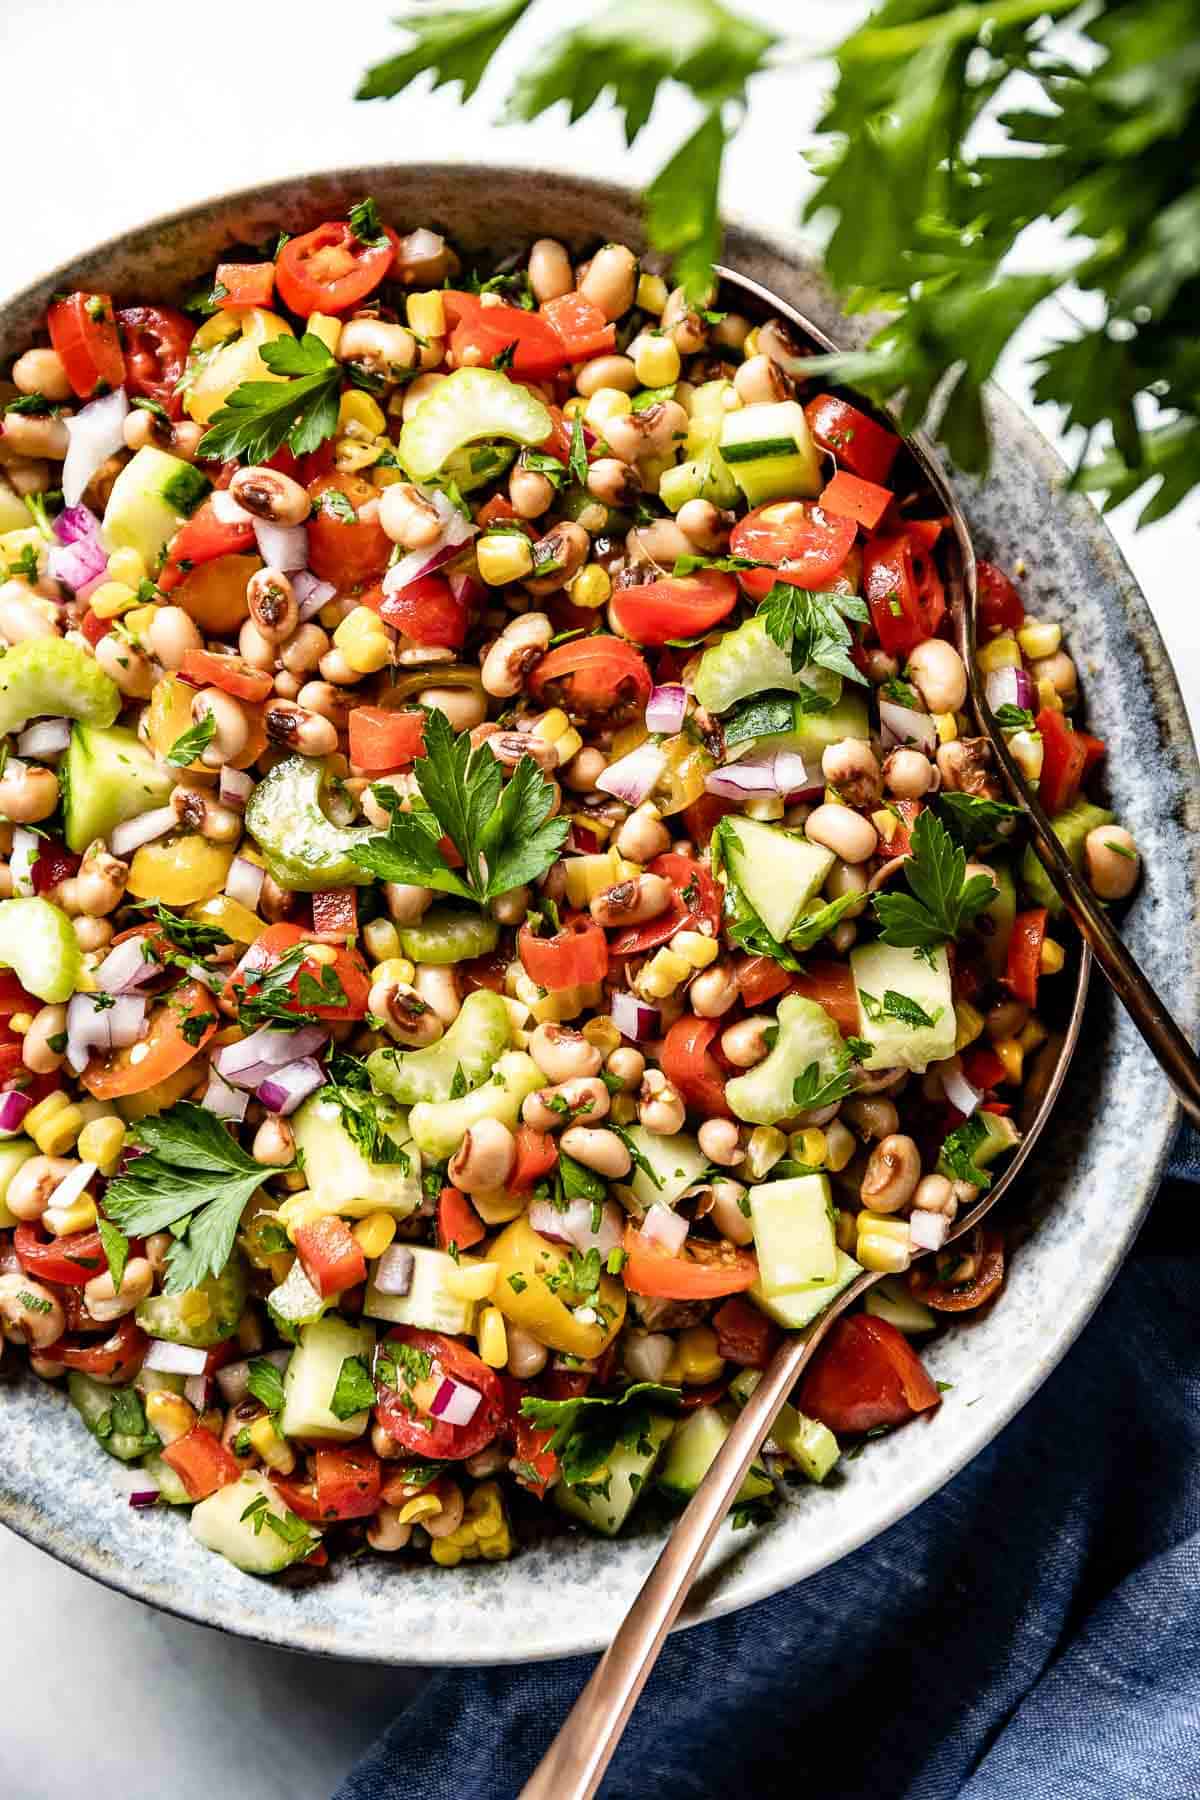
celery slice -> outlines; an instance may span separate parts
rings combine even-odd
[[[500,370],[458,369],[440,382],[404,425],[398,443],[398,460],[417,482],[436,477],[455,453],[480,440],[502,439],[532,448],[545,442],[553,429],[553,419],[545,406],[525,388],[509,380]]]
[[[20,731],[33,717],[68,716],[101,727],[110,727],[120,710],[121,696],[114,682],[84,648],[60,638],[30,638],[17,643],[0,656],[0,735]]]
[[[0,966],[12,968],[25,989],[42,1000],[55,1005],[66,1001],[75,991],[82,966],[81,952],[70,919],[61,909],[42,898],[32,897],[0,901]]]

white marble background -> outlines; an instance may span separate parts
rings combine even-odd
[[[465,118],[445,91],[365,107],[351,100],[357,76],[395,44],[389,0],[357,0],[352,7],[306,0],[0,0],[0,161],[8,200],[0,253],[0,296],[107,234],[222,190],[326,166],[386,160],[511,160],[641,182],[690,127],[690,101],[673,95],[630,153],[614,118],[600,112],[567,134],[559,116],[503,131],[492,125],[516,59],[552,25],[587,11],[574,0],[543,0]],[[303,1658],[212,1634],[111,1594],[0,1530],[0,1789],[24,1800],[58,1800],[74,1792],[105,1800],[139,1790],[189,1800],[227,1793],[267,1800],[320,1800],[416,1685],[410,1675]],[[820,68],[758,83],[751,122],[731,155],[725,194],[728,209],[768,223],[793,220],[807,187],[802,134],[815,117],[824,76]],[[1128,506],[1113,527],[1154,608],[1196,723],[1200,716],[1200,617],[1190,589],[1200,504],[1195,499],[1170,520],[1138,535]],[[742,0],[765,21],[803,33],[815,48],[848,27],[865,8],[858,0]],[[1021,363],[1061,327],[1052,308],[1029,322],[1003,383],[1057,440],[1055,415],[1031,406]]]

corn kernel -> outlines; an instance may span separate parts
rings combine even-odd
[[[910,1232],[907,1219],[890,1218],[864,1211],[857,1216],[857,1234],[856,1257],[863,1267],[873,1271],[900,1272],[908,1267],[911,1259]]]
[[[447,325],[442,290],[435,289],[428,291],[411,293],[407,299],[407,316],[409,328],[418,336],[429,340],[446,336]]]
[[[1038,678],[1037,687],[1037,692],[1039,708],[1059,712],[1064,711],[1062,699],[1054,685],[1053,681],[1046,677]]]
[[[1036,1017],[1031,1017],[1018,1035],[1017,1041],[1026,1055],[1030,1054],[1046,1041],[1048,1034],[1046,1029]]]
[[[1011,632],[1006,632],[977,648],[976,659],[979,670],[985,674],[1008,668],[1020,668],[1022,664],[1021,651],[1016,639]]]
[[[1040,957],[1040,970],[1042,974],[1052,975],[1062,971],[1065,961],[1065,953],[1062,946],[1050,938],[1044,938],[1041,946]]]
[[[570,584],[569,592],[572,603],[582,608],[593,610],[604,606],[611,597],[612,585],[608,572],[599,564],[591,563],[583,568]]]
[[[716,1379],[723,1369],[724,1361],[718,1350],[716,1333],[709,1325],[690,1327],[680,1333],[677,1350],[683,1383],[689,1385],[703,1385]]]
[[[248,1430],[249,1441],[255,1452],[267,1466],[284,1475],[289,1474],[296,1466],[296,1457],[290,1446],[277,1430],[273,1419],[267,1414],[252,1422]]]
[[[334,316],[314,313],[308,316],[304,329],[318,338],[332,354],[336,355],[344,322]]]
[[[985,1020],[982,1014],[967,1002],[956,1002],[954,1008],[956,1022],[955,1053],[967,1047],[981,1036],[985,1026]]]
[[[398,1523],[416,1523],[424,1518],[433,1517],[443,1511],[441,1501],[435,1493],[425,1492],[408,1501],[398,1510]]]
[[[551,709],[539,719],[532,729],[531,735],[549,744],[555,743],[571,729],[569,717],[563,709],[555,707]]]
[[[660,316],[665,308],[669,294],[666,282],[660,276],[643,272],[639,276],[636,294],[636,304],[639,309],[655,316]]]
[[[463,1561],[463,1552],[461,1548],[455,1545],[448,1539],[432,1539],[430,1554],[433,1561],[440,1566],[455,1567]]]
[[[786,1153],[787,1141],[782,1132],[773,1126],[759,1126],[751,1134],[746,1150],[745,1165],[747,1174],[752,1181],[762,1180],[768,1172]]]
[[[447,1290],[460,1299],[481,1301],[487,1299],[494,1291],[499,1273],[499,1264],[463,1258],[453,1269],[447,1270],[444,1280]]]
[[[848,1209],[839,1208],[835,1210],[835,1240],[838,1248],[848,1255],[853,1255],[857,1246],[857,1216]]]
[[[390,983],[411,984],[415,975],[415,966],[411,960],[402,956],[385,958],[377,964],[373,972],[374,978]]]
[[[857,1143],[852,1133],[838,1120],[834,1120],[825,1128],[826,1146],[826,1167],[832,1172],[837,1173],[844,1169],[852,1159],[857,1149]]]
[[[365,948],[373,963],[383,963],[400,957],[401,946],[399,935],[393,923],[388,918],[380,917],[370,921],[364,926],[362,935]]]
[[[1004,1066],[1006,1081],[1014,1085],[1019,1085],[1022,1078],[1024,1052],[1020,1043],[1015,1037],[994,1041],[992,1048]]]
[[[335,600],[330,602],[321,609],[318,615],[319,622],[326,630],[333,631],[345,616],[344,608],[340,600]]]
[[[34,1016],[27,1012],[19,1012],[10,1016],[9,1021],[10,1029],[16,1034],[22,1036],[30,1029]]]
[[[692,973],[691,966],[685,959],[669,949],[664,948],[658,951],[633,978],[633,987],[638,994],[649,1000],[663,999],[673,993],[684,979]]]
[[[354,388],[343,393],[339,401],[338,412],[338,434],[345,434],[351,426],[356,425],[372,437],[377,437],[386,431],[386,416],[374,398],[364,391]]]
[[[187,1434],[195,1426],[197,1417],[195,1410],[186,1399],[167,1390],[154,1390],[144,1396],[144,1408],[148,1423],[164,1445],[169,1445]]]
[[[944,744],[956,741],[959,735],[957,719],[953,713],[946,712],[933,715],[939,742]]]
[[[585,409],[586,402],[583,396],[573,395],[564,402],[562,409],[564,418],[572,422],[576,415]]]
[[[526,1209],[528,1195],[511,1195],[506,1187],[491,1190],[478,1191],[472,1195],[472,1203],[475,1210],[486,1225],[495,1226],[511,1222]],[[459,1271],[447,1271],[446,1284],[450,1291],[455,1291],[452,1284],[461,1275],[461,1265]]]
[[[134,589],[126,583],[113,580],[106,580],[93,590],[87,603],[98,618],[107,619],[118,617],[137,604],[137,595]]]
[[[84,1122],[78,1107],[73,1105],[65,1093],[59,1091],[48,1096],[28,1113],[24,1122],[26,1134],[33,1139],[42,1153],[47,1155],[59,1153],[50,1147],[52,1142],[62,1141],[64,1147],[74,1142]],[[66,1133],[64,1137],[61,1123],[66,1120]]]
[[[828,1146],[825,1132],[818,1128],[809,1128],[799,1133],[800,1145],[800,1160],[813,1167],[822,1167],[826,1160]]]
[[[676,933],[670,941],[671,951],[683,958],[693,969],[700,970],[708,967],[717,959],[719,947],[715,939],[700,932],[684,930]]]
[[[367,1259],[372,1260],[382,1255],[394,1239],[397,1221],[388,1213],[382,1210],[371,1214],[357,1223],[352,1229],[352,1234]]]
[[[1062,631],[1059,625],[1026,617],[1023,627],[1017,631],[1017,640],[1026,657],[1033,660],[1051,656],[1059,650],[1062,642]]]
[[[757,328],[753,328],[747,335],[743,343],[743,357],[747,360],[758,354],[759,333]]]
[[[657,388],[673,385],[679,378],[681,370],[680,352],[670,336],[651,333],[640,338],[635,346],[634,364],[639,382],[646,388]]]
[[[1044,742],[1039,731],[1020,730],[1007,739],[1009,750],[1028,782],[1035,783],[1041,780],[1044,762]]]
[[[497,1369],[506,1367],[508,1355],[507,1337],[503,1314],[494,1305],[483,1308],[477,1328],[477,1339],[480,1357],[487,1366]]]
[[[577,729],[572,727],[560,737],[553,746],[557,754],[558,766],[561,767],[570,761],[583,746],[583,738]]]
[[[637,1102],[634,1094],[619,1094],[612,1097],[610,1105],[610,1118],[614,1124],[625,1126],[635,1123],[637,1116]]]
[[[47,1207],[41,1222],[56,1236],[64,1237],[92,1228],[97,1222],[97,1208],[90,1194],[82,1194],[66,1208]]]
[[[95,1163],[105,1175],[110,1174],[119,1161],[126,1134],[125,1123],[118,1117],[102,1117],[93,1119],[85,1124],[79,1135],[77,1146],[78,1153],[83,1160]]]
[[[110,582],[124,584],[135,591],[147,574],[147,566],[140,554],[134,548],[124,547],[113,551],[108,557],[106,574]]]
[[[334,632],[334,642],[352,669],[361,674],[376,673],[391,662],[392,645],[386,628],[376,613],[369,607],[359,606],[347,615]]]
[[[603,1016],[589,1020],[582,1030],[582,1037],[606,1058],[621,1044],[621,1034],[609,1016]]]
[[[881,808],[871,813],[871,821],[875,828],[878,835],[885,843],[889,843],[894,835],[900,822],[896,814],[887,808]]]
[[[501,586],[508,582],[521,580],[531,573],[533,566],[532,549],[529,540],[523,532],[489,532],[476,542],[476,560],[481,579],[490,586]]]
[[[630,395],[618,389],[601,387],[587,401],[584,412],[585,423],[602,435],[604,426],[612,417],[628,415],[633,409]]]

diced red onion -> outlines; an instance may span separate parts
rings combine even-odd
[[[229,867],[224,890],[227,896],[252,912],[256,912],[264,883],[266,870],[241,856],[235,856]]]
[[[290,1115],[308,1096],[325,1083],[325,1071],[313,1057],[303,1057],[273,1072],[256,1090],[256,1097],[270,1112],[284,1116]]]
[[[337,590],[335,584],[318,579],[309,569],[300,569],[291,576],[293,591],[298,604],[300,622],[307,622],[317,615],[324,606],[336,596]]]
[[[125,939],[113,947],[95,971],[94,977],[97,989],[107,994],[122,995],[140,987],[161,971],[161,965],[145,956],[144,947],[148,941],[148,934],[139,934]]]
[[[470,1423],[478,1409],[482,1399],[480,1391],[443,1374],[439,1386],[430,1404],[430,1411],[434,1417],[449,1425],[464,1426]]]
[[[1006,704],[1032,711],[1034,696],[1034,684],[1025,668],[1006,667],[989,672],[985,684],[985,693],[989,707],[994,713]]]
[[[652,791],[666,764],[666,755],[659,747],[647,741],[615,763],[609,765],[597,779],[595,787],[616,797],[631,807],[638,807]]]
[[[291,1032],[264,1026],[241,1041],[224,1047],[211,1061],[225,1081],[242,1088],[255,1089],[276,1071],[295,1061],[309,1056],[324,1043],[328,1033],[324,1028],[312,1024]]]
[[[212,1386],[212,1378],[206,1373],[199,1373],[187,1377],[184,1388],[184,1396],[199,1413],[206,1410],[210,1402]]]
[[[965,1119],[971,1116],[981,1102],[982,1094],[964,1075],[957,1056],[940,1065],[938,1070],[946,1097]]]
[[[441,535],[433,544],[410,552],[391,565],[383,577],[383,591],[390,597],[451,560],[461,546],[477,535],[478,528],[461,514],[441,490],[422,490],[423,496],[443,520]]]
[[[144,1487],[131,1491],[128,1497],[128,1503],[131,1508],[142,1510],[155,1507],[161,1500],[161,1491],[157,1488]],[[139,1476],[145,1478],[145,1471],[139,1471]]]
[[[662,1381],[675,1353],[675,1342],[668,1333],[632,1333],[623,1338],[622,1350],[625,1367],[636,1379],[658,1383]]]
[[[582,1253],[595,1246],[604,1257],[622,1242],[624,1220],[620,1208],[612,1202],[605,1202],[602,1207],[600,1230],[592,1230],[592,1203],[585,1199],[574,1199],[562,1211],[548,1201],[534,1201],[529,1208],[529,1222],[533,1229],[550,1241],[570,1244]]]
[[[51,1192],[46,1208],[67,1209],[78,1199],[98,1172],[98,1166],[93,1162],[80,1162],[72,1167],[68,1173]]]
[[[100,520],[84,505],[65,506],[54,520],[52,528],[56,537],[61,544],[69,545],[84,540],[99,540]]]
[[[249,1104],[249,1093],[233,1086],[222,1078],[215,1069],[210,1069],[210,1077],[201,1104],[215,1116],[235,1123],[244,1120]]]
[[[46,565],[48,576],[69,588],[78,596],[93,585],[105,578],[107,569],[107,555],[97,540],[81,539],[69,545],[54,545],[48,551]]]
[[[80,1073],[88,1063],[93,1048],[106,1053],[113,1049],[129,1047],[137,1041],[145,1027],[146,999],[131,993],[112,998],[112,1005],[98,1009],[94,1003],[97,998],[106,998],[90,993],[76,993],[70,1001],[67,1010],[67,1060],[74,1073]]]
[[[677,1255],[687,1238],[689,1227],[687,1218],[656,1201],[649,1207],[641,1224],[641,1233],[646,1239],[659,1244],[671,1254]]]
[[[60,754],[67,749],[70,741],[71,724],[69,720],[61,718],[48,718],[37,721],[20,734],[17,741],[17,750],[20,755],[43,759]]]
[[[384,1250],[377,1263],[374,1274],[374,1284],[380,1293],[398,1297],[406,1296],[411,1291],[415,1262],[413,1253],[409,1246],[394,1244]]]
[[[617,991],[612,994],[610,1004],[610,1015],[621,1034],[635,1042],[649,1041],[660,1035],[661,1023],[660,1009],[650,1005],[631,993],[624,991]]]
[[[110,846],[114,855],[124,858],[142,846],[165,835],[179,824],[178,816],[171,806],[163,806],[149,811],[115,826],[110,834]]]
[[[462,605],[471,608],[479,606],[486,598],[487,590],[483,583],[468,571],[457,571],[449,574],[447,578],[454,598]]]
[[[67,505],[72,508],[79,502],[93,475],[108,458],[124,448],[124,424],[129,408],[124,388],[120,387],[112,392],[90,402],[74,415],[63,420],[68,436],[68,448],[62,470],[62,491]]]
[[[35,893],[33,866],[40,853],[40,840],[35,833],[22,826],[13,832],[13,847],[10,857],[10,872],[12,879],[12,893],[18,897],[30,897]],[[9,758],[6,772],[12,776],[21,772],[19,765],[14,766],[14,759]]]
[[[250,1369],[249,1359],[244,1359],[226,1364],[215,1372],[215,1380],[223,1399],[227,1405],[235,1405],[247,1397]],[[285,1370],[291,1355],[291,1350],[278,1350],[261,1353],[263,1359],[273,1364],[281,1373]]]
[[[176,1373],[189,1376],[205,1373],[209,1353],[207,1349],[161,1340],[152,1340],[143,1362],[143,1367],[161,1373]]]
[[[886,749],[908,744],[930,754],[936,749],[937,741],[936,727],[932,716],[886,699],[880,699],[879,706],[882,745]]]
[[[247,802],[253,792],[255,784],[252,777],[245,771],[236,769],[228,764],[221,767],[218,791],[221,804],[238,811],[244,811]]]
[[[687,707],[687,691],[682,684],[671,683],[654,687],[645,710],[645,722],[649,732],[675,736],[682,728]]]
[[[572,820],[566,847],[573,852],[583,854],[594,854],[601,850],[601,841],[597,835],[577,820]]]
[[[245,525],[253,527],[256,523],[255,517],[243,507],[228,489],[218,489],[211,494],[211,513],[215,520],[223,526]]]
[[[255,518],[253,524],[258,551],[267,567],[287,573],[305,568],[308,560],[308,535],[305,525],[285,526]]]
[[[776,753],[773,759],[773,771],[777,792],[786,799],[812,789],[802,756],[798,752],[784,750]]]
[[[779,793],[774,771],[775,756],[764,758],[749,758],[714,769],[706,778],[706,790],[719,797],[737,800],[761,796],[771,796]]]
[[[0,1137],[9,1138],[19,1133],[26,1114],[34,1103],[31,1096],[18,1090],[9,1090],[0,1094]]]
[[[939,1251],[946,1241],[950,1228],[950,1220],[942,1213],[937,1213],[924,1209],[917,1209],[909,1217],[910,1243],[913,1250]]]

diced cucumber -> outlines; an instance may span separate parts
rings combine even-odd
[[[398,1220],[410,1216],[421,1205],[420,1157],[411,1142],[405,1116],[385,1100],[374,1101],[377,1119],[397,1146],[408,1144],[404,1162],[369,1162],[343,1126],[340,1104],[317,1091],[293,1116],[291,1122],[298,1151],[302,1154],[308,1187],[301,1210],[309,1218],[317,1212],[339,1213],[360,1218],[381,1210]],[[289,1201],[285,1201],[280,1215],[287,1224]]]
[[[670,513],[676,513],[691,499],[704,499],[723,509],[732,508],[738,501],[738,486],[715,446],[709,446],[693,458],[664,471],[659,482],[659,497]]]
[[[650,1414],[646,1435],[639,1445],[628,1448],[618,1445],[604,1465],[589,1476],[584,1493],[561,1482],[553,1490],[556,1503],[562,1511],[603,1535],[612,1537],[621,1529],[640,1494],[645,1491],[665,1444],[674,1430],[675,1420],[667,1415]]]
[[[819,1282],[830,1282],[835,1276],[837,1251],[830,1184],[823,1174],[813,1174],[761,1184],[750,1188],[749,1199],[762,1292],[770,1297]]]
[[[482,1086],[454,1100],[417,1102],[412,1108],[409,1121],[414,1140],[423,1154],[438,1161],[454,1155],[468,1129],[482,1118],[494,1118],[515,1131],[521,1106],[526,1096],[544,1084],[544,1076],[530,1057],[523,1052],[506,1050],[497,1060],[491,1079]]]
[[[808,770],[818,771],[825,748],[850,738],[866,741],[870,735],[866,700],[861,690],[846,684],[839,699],[825,711],[807,711],[802,698],[783,693],[763,693],[741,702],[723,727],[727,759],[732,761],[746,754],[765,755],[778,750],[794,751],[802,757]]]
[[[887,1278],[869,1290],[864,1300],[864,1309],[867,1313],[884,1320],[908,1335],[919,1335],[934,1329],[937,1321],[932,1310],[914,1298],[899,1280]]]
[[[389,1322],[456,1335],[468,1332],[473,1324],[476,1303],[450,1290],[455,1270],[473,1260],[463,1257],[458,1264],[448,1254],[425,1246],[412,1245],[413,1272],[409,1293],[402,1296],[382,1293],[376,1285],[373,1266],[363,1304],[363,1314]]]
[[[22,1135],[0,1142],[0,1229],[11,1229],[22,1223],[7,1207],[5,1197],[14,1175],[21,1166],[39,1151],[32,1140]]]
[[[114,1404],[120,1405],[119,1395],[131,1396],[135,1404],[131,1409],[145,1423],[140,1397],[133,1388],[116,1388],[106,1385],[79,1371],[70,1370],[67,1381],[68,1395],[88,1429],[109,1454],[124,1462],[132,1462],[145,1453],[147,1446],[146,1431],[123,1431],[114,1428]]]
[[[193,1535],[209,1549],[219,1552],[236,1567],[251,1574],[275,1574],[310,1554],[314,1546],[315,1526],[302,1533],[292,1522],[294,1518],[265,1474],[250,1470],[195,1505],[189,1523]],[[282,1535],[269,1524],[272,1517],[286,1527]]]
[[[688,403],[689,426],[684,448],[686,458],[695,458],[704,450],[716,446],[719,442],[724,421],[730,410],[736,409],[739,403],[733,383],[722,378],[701,384],[695,389]]]
[[[975,928],[983,938],[988,964],[994,975],[1002,974],[1006,965],[1008,948],[1016,912],[1016,887],[1011,870],[1006,862],[1000,861],[991,864],[993,878],[997,891],[996,897],[975,920]]]
[[[878,942],[853,949],[849,958],[859,1000],[860,1020],[858,1034],[874,1047],[862,1066],[868,1069],[902,1067],[919,1070],[953,1055],[957,1029],[947,952],[944,946],[925,952]],[[889,992],[915,1003],[933,1021],[931,1025],[911,1024],[906,1019],[877,1011],[886,1007]]]
[[[39,897],[22,897],[0,901],[0,966],[12,968],[25,989],[48,1003],[63,1003],[74,993],[82,967],[82,955],[69,918],[59,907]]]
[[[297,1343],[301,1328],[318,1320],[334,1305],[334,1298],[323,1298],[305,1273],[302,1263],[297,1258],[285,1280],[269,1294],[267,1302],[268,1312],[282,1335],[288,1342]]]
[[[312,892],[339,885],[371,883],[375,876],[352,860],[350,851],[378,834],[373,826],[339,826],[327,817],[320,800],[329,777],[325,764],[296,755],[279,763],[257,784],[246,807],[245,826],[265,855],[269,872],[279,884],[295,891]]]
[[[144,1457],[141,1464],[151,1482],[158,1487],[162,1501],[173,1506],[192,1505],[192,1498],[179,1474],[158,1453],[150,1453]]]
[[[280,1427],[285,1436],[326,1441],[349,1441],[361,1435],[370,1422],[369,1407],[340,1420],[330,1408],[344,1360],[351,1357],[360,1357],[371,1367],[375,1338],[374,1328],[368,1324],[354,1325],[336,1313],[301,1327],[298,1346],[294,1349],[284,1373],[284,1405]]]
[[[793,1461],[808,1480],[820,1484],[839,1460],[840,1452],[836,1437],[824,1424],[801,1413],[786,1401],[772,1423],[771,1440]],[[762,1378],[761,1371],[744,1368],[730,1384],[729,1395],[736,1405],[744,1407]]]
[[[482,1084],[491,1073],[500,1055],[510,1046],[512,1028],[510,1014],[501,995],[481,988],[466,996],[458,1016],[439,1040],[422,1050],[404,1051],[387,1047],[372,1052],[366,1063],[373,1087],[403,1103],[449,1100],[457,1070],[461,1070],[469,1092]]]
[[[808,901],[819,893],[836,860],[834,853],[800,835],[775,826],[735,815],[720,821],[722,855],[727,859],[732,876],[773,936],[782,943],[795,927]]]
[[[220,1275],[208,1278],[200,1287],[181,1293],[152,1295],[138,1303],[135,1313],[137,1323],[151,1337],[200,1348],[211,1347],[231,1337],[236,1330],[245,1305],[247,1290],[247,1269],[242,1255],[236,1249]]]
[[[737,1118],[753,1124],[768,1124],[795,1115],[794,1083],[812,1063],[817,1063],[822,1081],[827,1081],[839,1073],[845,1060],[845,1046],[840,1033],[827,1012],[818,1003],[798,995],[786,995],[777,1008],[778,1037],[765,1060],[726,1084],[726,1100]]]
[[[183,1373],[147,1369],[143,1364],[133,1378],[133,1384],[139,1393],[145,1396],[155,1392],[184,1393],[187,1378]]]
[[[30,514],[22,499],[1,472],[0,475],[0,536],[26,529],[29,525]]]
[[[748,1298],[785,1329],[800,1330],[814,1321],[826,1308],[862,1271],[861,1266],[844,1252],[837,1249],[835,1274],[832,1282],[814,1283],[774,1295],[766,1295],[760,1283],[755,1283],[748,1291]]]
[[[1077,872],[1082,870],[1085,839],[1092,830],[1113,822],[1113,813],[1086,800],[1080,799],[1051,819],[1052,829]],[[1063,904],[1030,844],[1026,846],[1021,866],[1021,881],[1032,903],[1046,908],[1053,917],[1063,912]]]
[[[72,729],[69,747],[58,772],[63,792],[64,834],[68,848],[80,854],[96,838],[107,840],[114,826],[166,803],[174,784],[172,775],[130,729],[114,726],[106,729],[77,722]]]
[[[959,1127],[959,1131],[969,1131],[977,1140],[971,1144],[972,1161],[981,1169],[988,1167],[1001,1155],[1013,1149],[1020,1142],[1020,1131],[1009,1117],[977,1110],[967,1124]],[[957,1179],[958,1172],[941,1155],[937,1166],[938,1172],[952,1179]]]
[[[21,731],[31,719],[45,716],[70,717],[103,727],[111,726],[121,707],[120,691],[90,653],[66,638],[26,638],[7,649],[0,658],[0,735]]]
[[[530,448],[543,444],[553,431],[553,419],[544,405],[527,389],[497,370],[464,368],[453,371],[416,408],[404,425],[396,448],[399,461],[414,480],[425,481],[438,474],[454,454],[468,444],[483,439],[502,439]]]
[[[812,498],[819,494],[823,485],[819,455],[813,442],[804,411],[796,400],[751,405],[726,412],[720,435],[720,451],[751,508],[776,499]]]
[[[708,1472],[729,1435],[733,1420],[715,1407],[704,1404],[688,1414],[678,1425],[669,1442],[657,1476],[657,1486],[680,1502],[691,1498]],[[774,1493],[773,1485],[765,1470],[756,1464],[752,1464],[737,1494],[735,1504],[745,1504]]]
[[[685,1133],[664,1137],[648,1131],[638,1124],[628,1128],[628,1138],[653,1171],[659,1185],[640,1167],[635,1166],[629,1180],[634,1196],[644,1208],[657,1201],[670,1208],[687,1189],[702,1179],[709,1163],[692,1135]]]
[[[713,712],[724,712],[741,699],[772,689],[795,693],[806,687],[833,702],[841,696],[843,677],[818,665],[810,665],[798,672],[792,671],[790,654],[769,636],[764,616],[759,612],[704,651],[693,687],[698,703]]]
[[[139,449],[121,471],[111,489],[102,524],[101,541],[108,552],[127,547],[136,551],[152,572],[168,542],[204,496],[210,484],[207,478],[190,464],[149,444]]]
[[[403,954],[415,963],[441,965],[450,965],[486,954],[495,948],[500,933],[497,921],[478,910],[435,904],[418,924],[400,928],[399,935]]]

